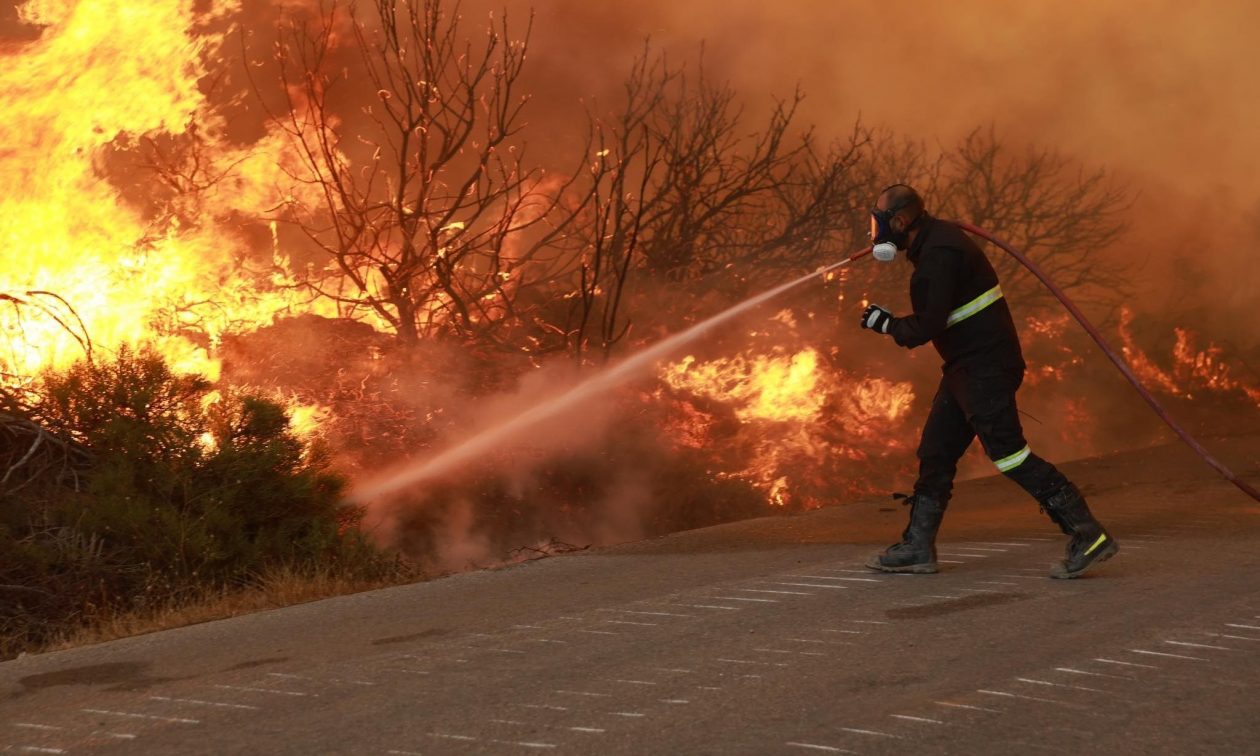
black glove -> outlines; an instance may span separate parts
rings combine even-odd
[[[879,333],[887,334],[889,332],[891,321],[893,317],[892,313],[877,305],[872,304],[867,307],[862,316],[860,324],[862,328],[874,330]]]

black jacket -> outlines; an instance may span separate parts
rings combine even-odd
[[[943,372],[962,368],[992,368],[1024,371],[1025,366],[1015,326],[1005,297],[951,326],[946,326],[950,313],[970,303],[998,284],[997,274],[981,249],[959,228],[949,222],[925,216],[922,226],[908,252],[908,258],[914,267],[910,288],[913,315],[892,319],[889,332],[899,345],[913,349],[931,340],[943,359]]]

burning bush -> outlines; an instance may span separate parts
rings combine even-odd
[[[379,576],[391,567],[390,561],[365,543],[356,527],[358,513],[340,504],[343,480],[329,472],[325,451],[294,436],[283,407],[256,396],[216,393],[204,378],[176,374],[154,351],[122,349],[112,361],[80,361],[64,371],[44,373],[20,408],[10,400],[12,423],[20,410],[29,425],[40,428],[90,459],[75,475],[21,476],[26,485],[0,487],[0,593],[0,655],[120,611],[158,608],[217,589],[246,585],[277,565],[313,571]],[[29,454],[12,463],[10,470],[28,463]],[[9,435],[7,444],[21,443],[21,436]]]

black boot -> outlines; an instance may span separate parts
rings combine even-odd
[[[902,541],[891,546],[882,553],[871,558],[865,566],[883,572],[928,574],[937,572],[935,541],[946,507],[944,502],[915,493],[904,501],[911,506],[909,523],[902,536]]]
[[[1041,503],[1046,514],[1071,538],[1067,546],[1065,560],[1052,568],[1050,576],[1057,579],[1068,579],[1078,577],[1094,564],[1102,562],[1114,556],[1119,550],[1118,544],[1092,515],[1082,494],[1074,484],[1069,483]]]

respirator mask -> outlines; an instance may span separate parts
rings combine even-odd
[[[899,232],[894,231],[892,227],[892,219],[901,208],[896,207],[885,210],[871,209],[871,229],[870,236],[873,244],[872,255],[876,260],[883,262],[890,262],[895,259],[897,251],[905,248],[909,240],[909,229],[917,223],[917,219],[906,230]]]

